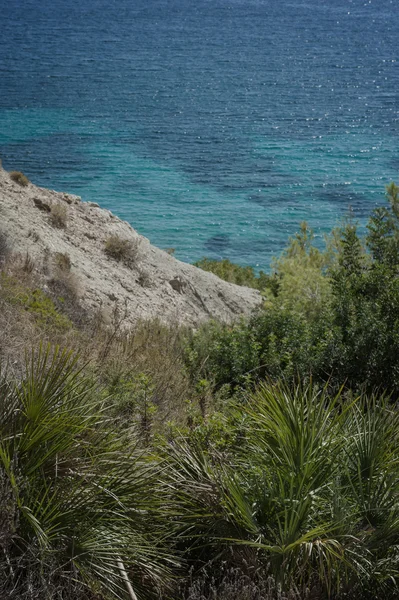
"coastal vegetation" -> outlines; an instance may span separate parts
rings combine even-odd
[[[262,290],[263,306],[249,318],[230,325],[210,322],[194,331],[153,321],[139,323],[133,330],[125,328],[126,309],[117,303],[110,323],[99,311],[91,315],[80,306],[76,282],[67,283],[72,274],[70,256],[58,253],[51,285],[42,290],[33,258],[12,255],[12,241],[0,234],[0,360],[3,365],[0,386],[0,598],[49,598],[92,600],[157,598],[191,600],[293,600],[398,598],[399,588],[399,413],[396,406],[399,393],[399,189],[392,183],[387,189],[387,204],[372,212],[364,237],[351,216],[327,237],[324,249],[316,246],[312,230],[304,223],[266,275],[222,261],[201,260],[197,265],[233,282]],[[113,255],[105,249],[112,259],[125,260],[126,256]]]
[[[273,266],[274,286],[264,286],[264,308],[250,319],[228,327],[213,323],[202,329],[193,339],[191,345],[192,370],[211,380],[218,386],[225,384],[240,385],[250,377],[254,384],[267,376],[276,379],[282,377],[290,381],[310,379],[337,389],[344,383],[348,389],[370,391],[379,388],[387,391],[396,398],[399,392],[398,326],[399,322],[399,281],[397,276],[399,261],[399,188],[392,183],[387,189],[387,206],[377,208],[370,217],[365,238],[358,235],[357,224],[350,218],[331,234],[323,251],[315,247],[313,234],[305,223]]]
[[[228,282],[249,287],[260,290],[264,289],[270,285],[271,280],[270,276],[261,271],[257,276],[253,267],[243,267],[233,263],[227,259],[218,260],[206,258],[204,258],[193,264],[202,269],[213,273]]]

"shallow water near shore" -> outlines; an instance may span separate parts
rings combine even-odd
[[[371,209],[384,201],[384,184],[399,179],[398,126],[399,122],[397,28],[398,8],[395,0],[297,0],[120,0],[116,1],[24,0],[17,7],[0,0],[1,15],[0,58],[0,154],[5,168],[22,170],[37,184],[78,194],[116,212],[159,247],[174,247],[178,258],[191,262],[204,256],[227,257],[238,263],[267,268],[272,256],[279,253],[302,220],[308,220],[320,237],[338,223],[351,206],[362,225]]]

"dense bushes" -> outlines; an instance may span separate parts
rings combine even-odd
[[[279,285],[273,294],[266,288],[264,308],[248,321],[231,326],[208,326],[198,332],[191,341],[188,355],[192,372],[208,378],[217,385],[229,383],[235,386],[249,378],[256,381],[267,375],[291,380],[313,378],[337,388],[345,383],[348,388],[373,390],[377,386],[398,396],[399,392],[399,205],[398,188],[392,184],[387,191],[389,207],[378,209],[371,216],[365,241],[360,238],[355,224],[350,221],[334,232],[323,253],[314,247],[311,233],[305,225],[274,266]]]
[[[275,289],[278,285],[278,281],[272,276],[267,275],[262,270],[258,276],[252,267],[243,267],[233,263],[227,259],[219,260],[221,261],[205,258],[193,264],[196,266],[206,271],[211,272],[226,281],[239,285],[251,287],[260,290],[262,290],[268,287]]]
[[[341,376],[357,386],[364,384],[369,388],[378,386],[398,394],[399,390],[399,283],[398,275],[399,263],[399,201],[398,188],[392,184],[388,189],[389,208],[380,208],[375,211],[369,221],[366,239],[367,254],[357,233],[355,224],[348,224],[341,234],[341,251],[338,259],[338,263],[332,271],[332,280],[334,315],[334,322],[339,327],[342,337],[341,352],[334,365]]]
[[[266,377],[283,378],[293,382],[299,379],[307,380],[312,376],[323,380],[329,376],[331,360],[340,350],[335,346],[339,343],[339,331],[334,331],[331,320],[321,319],[311,323],[301,314],[273,304],[269,309],[260,312],[247,321],[243,320],[232,326],[224,326],[217,324],[206,325],[190,341],[187,357],[193,378],[199,373],[213,383],[217,388],[225,384],[230,384],[233,388],[257,382]]]

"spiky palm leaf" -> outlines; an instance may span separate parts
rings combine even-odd
[[[356,551],[357,539],[352,533],[351,527],[344,527],[337,506],[341,505],[340,468],[345,446],[344,425],[355,402],[345,403],[340,395],[333,399],[329,399],[325,390],[316,390],[310,385],[293,391],[284,386],[265,384],[240,409],[246,426],[246,437],[240,453],[231,459],[231,464],[225,464],[225,457],[209,456],[192,444],[183,443],[170,449],[169,457],[172,467],[175,492],[185,509],[182,519],[182,535],[188,542],[188,556],[192,556],[192,548],[202,544],[213,557],[228,556],[236,548],[251,550],[254,563],[267,563],[282,584],[307,587],[314,584],[328,595],[339,589],[341,579],[347,579],[353,569],[364,570],[365,556]]]
[[[8,480],[16,507],[14,531],[9,549],[10,558],[35,551],[43,570],[47,564],[58,576],[79,579],[95,589],[104,589],[116,597],[125,596],[120,564],[124,566],[135,587],[143,597],[150,596],[163,586],[169,575],[169,568],[175,561],[165,552],[162,542],[164,535],[162,518],[168,502],[161,497],[159,465],[144,458],[136,447],[126,447],[126,439],[108,430],[106,410],[100,404],[92,385],[77,368],[77,357],[68,352],[56,349],[53,353],[47,348],[38,352],[28,363],[24,379],[15,385],[2,384],[0,400],[0,465]],[[10,565],[10,577],[15,576]]]

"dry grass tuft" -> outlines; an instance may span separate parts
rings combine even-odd
[[[56,204],[51,207],[50,219],[51,223],[54,227],[62,229],[62,228],[66,228],[67,224],[67,209],[64,205],[60,204]]]
[[[22,172],[16,171],[12,171],[9,175],[12,180],[21,186],[25,187],[29,185],[29,180]]]
[[[71,261],[70,257],[68,253],[65,253],[57,252],[54,257],[55,266],[61,271],[65,273],[70,272],[71,270]]]
[[[34,260],[29,253],[27,251],[24,257],[22,265],[22,269],[25,273],[29,274],[33,274],[36,265]]]
[[[137,262],[139,249],[139,241],[134,239],[134,241],[121,238],[117,235],[112,235],[106,240],[104,250],[107,255],[115,260],[122,262],[132,267]]]
[[[146,271],[140,270],[139,275],[137,280],[140,286],[144,288],[150,288],[152,284],[152,281],[149,273]]]
[[[11,249],[8,237],[5,233],[0,231],[0,265],[4,263],[8,258],[10,254],[11,250]]]
[[[280,586],[273,577],[264,574],[260,571],[251,572],[245,572],[238,568],[224,568],[219,576],[215,578],[215,572],[204,572],[202,576],[198,576],[188,587],[188,589],[182,591],[180,597],[186,600],[282,600],[315,600],[321,596],[316,595],[311,595],[309,590],[306,590],[301,594],[295,589],[283,591]]]

